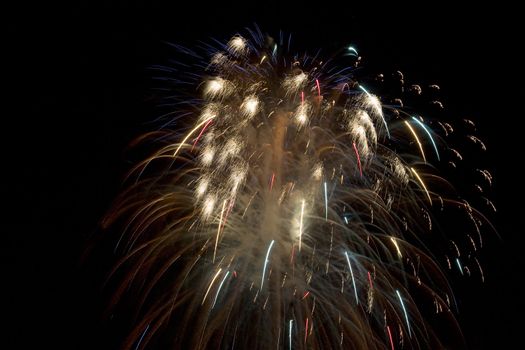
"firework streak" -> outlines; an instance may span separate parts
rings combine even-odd
[[[177,119],[177,132],[167,130],[165,138],[157,138],[159,150],[135,168],[136,182],[126,191],[105,224],[125,223],[113,248],[121,258],[110,277],[120,281],[113,295],[114,305],[123,302],[134,307],[133,328],[122,347],[128,350],[167,346],[184,349],[391,349],[430,348],[440,343],[428,320],[425,303],[450,324],[454,324],[450,292],[442,265],[458,273],[482,275],[480,264],[471,254],[460,254],[459,248],[443,258],[432,258],[422,242],[430,233],[434,208],[455,207],[471,222],[474,234],[468,238],[475,250],[481,246],[479,230],[483,217],[465,201],[436,192],[436,184],[447,183],[431,163],[443,162],[444,154],[456,154],[446,146],[443,134],[454,132],[449,124],[431,121],[405,112],[402,107],[384,104],[370,86],[365,87],[353,76],[354,66],[340,68],[315,57],[288,55],[286,46],[271,42],[256,30],[251,41],[237,35],[215,49],[209,62],[201,68],[207,75],[194,85],[203,99],[191,98],[192,111]],[[349,59],[356,60],[357,50],[350,47]],[[491,173],[479,170],[486,179]]]

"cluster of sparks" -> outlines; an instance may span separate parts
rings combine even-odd
[[[126,253],[116,269],[128,264],[135,272],[125,279],[119,293],[140,280],[141,317],[125,348],[145,348],[160,328],[174,322],[173,341],[177,348],[320,349],[343,348],[383,349],[426,348],[434,338],[411,292],[415,288],[429,294],[437,312],[452,318],[451,294],[442,271],[417,241],[423,229],[420,222],[430,221],[432,207],[457,206],[465,213],[477,233],[483,217],[465,201],[446,198],[432,190],[432,182],[446,181],[434,174],[430,162],[442,162],[440,151],[449,149],[444,140],[422,117],[406,113],[400,106],[386,105],[353,77],[351,69],[340,69],[309,55],[287,59],[283,48],[255,31],[251,42],[238,34],[215,51],[207,68],[208,75],[199,87],[203,97],[187,131],[138,166],[138,171],[155,161],[170,161],[169,170],[160,179],[138,181],[135,187],[149,190],[147,197],[125,197],[120,214],[131,218],[118,244]],[[463,260],[459,249],[445,259],[454,261],[462,275],[474,267],[483,275],[476,257]],[[160,295],[152,292],[157,284],[171,280]],[[436,123],[446,133],[454,132],[449,124]],[[481,237],[471,240],[474,250],[481,245]],[[348,54],[358,57],[357,49],[349,47]],[[492,176],[485,170],[480,170],[486,179]]]

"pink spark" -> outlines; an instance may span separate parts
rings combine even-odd
[[[361,178],[362,176],[362,169],[360,157],[358,150],[356,146],[355,142],[353,142],[353,147],[357,157],[358,166],[359,168]]]
[[[392,350],[395,350],[393,342],[393,340],[390,328],[391,327],[387,326],[387,329]]]
[[[275,173],[272,173],[272,176],[270,182],[270,191],[272,191],[274,183],[275,177]]]
[[[369,270],[368,273],[368,278],[370,286],[370,289],[373,289],[373,283],[371,278],[371,274]]]
[[[193,151],[194,148],[204,132],[208,126],[213,120],[214,119],[210,119],[203,127],[197,138],[196,138],[192,147],[191,151]]]
[[[318,91],[318,96],[321,97],[321,93],[320,84],[318,79],[316,79],[316,83]]]
[[[305,331],[305,336],[304,341],[306,344],[307,340],[308,332],[308,326],[309,320],[310,319],[306,318]]]

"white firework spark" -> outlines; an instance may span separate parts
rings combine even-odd
[[[202,100],[193,104],[198,110],[184,135],[174,135],[175,140],[139,165],[140,175],[153,161],[170,160],[167,171],[155,177],[138,181],[131,194],[127,193],[112,217],[126,217],[129,221],[119,239],[119,249],[125,252],[120,268],[126,266],[134,273],[124,281],[115,298],[121,298],[126,288],[143,279],[138,292],[142,319],[124,344],[124,348],[145,347],[162,325],[175,324],[176,330],[172,345],[176,348],[234,348],[265,349],[272,348],[317,349],[346,348],[372,349],[399,348],[427,348],[435,339],[411,294],[412,287],[431,294],[438,310],[449,310],[449,289],[438,267],[418,243],[422,222],[431,221],[428,211],[439,201],[465,208],[474,223],[482,218],[475,210],[454,199],[445,200],[433,190],[430,179],[439,178],[431,173],[425,149],[433,149],[439,161],[439,147],[446,147],[427,123],[385,105],[359,83],[351,73],[328,74],[324,63],[311,57],[289,61],[280,55],[276,45],[266,45],[260,34],[255,32],[253,42],[237,35],[211,55],[206,78],[201,86]],[[469,269],[462,260],[461,272],[482,269],[474,257]],[[493,178],[487,170],[478,170],[490,184]],[[468,136],[472,142],[484,146],[475,136]],[[357,49],[350,47],[351,57],[357,57]],[[166,293],[157,292],[157,285],[164,286]]]

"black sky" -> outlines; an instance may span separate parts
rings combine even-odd
[[[478,129],[488,147],[486,162],[496,178],[492,197],[499,211],[494,220],[502,239],[490,238],[482,254],[487,283],[468,283],[457,286],[461,322],[471,349],[512,348],[520,342],[525,290],[522,286],[524,229],[521,218],[524,214],[522,173],[519,169],[525,159],[523,148],[524,104],[522,37],[517,9],[475,6],[463,9],[427,5],[418,7],[362,10],[349,3],[341,4],[300,2],[284,6],[281,2],[271,1],[248,5],[171,5],[84,7],[42,10],[23,8],[5,14],[2,56],[8,60],[3,66],[4,99],[8,102],[2,106],[2,197],[5,217],[0,224],[2,248],[2,314],[4,318],[0,348],[20,349],[38,345],[43,348],[70,349],[106,348],[98,320],[100,303],[96,278],[78,266],[86,239],[95,232],[98,222],[120,189],[122,178],[130,165],[124,150],[132,139],[148,130],[147,122],[156,117],[151,88],[156,86],[147,67],[153,64],[163,64],[170,53],[164,41],[188,45],[214,37],[225,39],[256,22],[263,30],[277,35],[279,29],[290,32],[299,46],[315,50],[321,46],[329,51],[348,44],[355,45],[370,63],[383,65],[386,71],[400,69],[410,81],[437,82],[457,112],[477,121]]]

